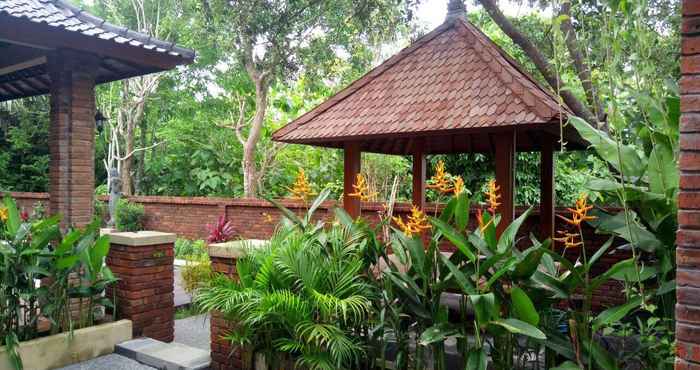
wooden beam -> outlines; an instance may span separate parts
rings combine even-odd
[[[359,197],[349,195],[355,192],[353,184],[354,185],[358,174],[360,174],[361,168],[361,153],[360,142],[355,141],[351,142],[346,142],[344,145],[344,187],[343,204],[344,208],[353,219],[359,217],[361,214],[361,203]]]
[[[500,214],[501,218],[497,228],[497,234],[500,236],[507,226],[511,223],[514,218],[515,171],[516,137],[515,130],[505,133],[501,133],[493,135],[493,141],[495,149],[495,166],[496,182],[500,189],[500,205],[497,211]]]
[[[425,209],[425,198],[426,176],[426,164],[425,145],[425,141],[421,140],[415,140],[413,151],[413,167],[412,172],[413,178],[412,185],[412,204],[423,210]]]
[[[555,176],[554,166],[555,146],[555,139],[547,134],[541,141],[540,148],[541,157],[540,164],[540,236],[543,240],[554,236],[554,228],[555,186],[554,178]]]
[[[129,43],[120,44],[110,40],[105,40],[92,36],[88,36],[78,32],[72,32],[45,24],[32,22],[28,20],[0,14],[0,24],[4,24],[0,31],[0,39],[23,45],[45,49],[54,49],[69,48],[80,51],[127,61],[143,66],[155,67],[162,70],[171,69],[177,65],[186,63],[187,59],[168,54],[129,45]]]

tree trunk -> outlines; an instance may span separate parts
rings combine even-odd
[[[133,162],[132,160],[133,156],[128,154],[133,152],[134,148],[134,136],[133,123],[128,121],[127,126],[124,138],[125,142],[125,153],[128,155],[123,160],[121,164],[120,173],[122,181],[122,191],[123,195],[129,196],[133,194],[132,189],[132,175],[131,171]],[[128,120],[131,121],[131,117],[128,118]]]
[[[571,21],[571,2],[567,0],[562,3],[559,14],[564,16],[560,25],[560,28],[565,37],[567,48],[572,59],[574,67],[584,90],[589,106],[593,109],[598,121],[603,125],[605,121],[605,112],[601,103],[595,87],[593,83],[590,69],[585,60],[585,58],[579,47],[576,32]]]
[[[585,104],[578,99],[570,90],[566,88],[558,74],[552,67],[547,59],[539,49],[507,19],[493,0],[479,0],[494,21],[501,29],[506,34],[518,45],[533,62],[550,86],[560,95],[564,102],[572,111],[576,115],[590,123],[597,126],[597,120]]]
[[[257,176],[256,153],[257,145],[260,138],[267,108],[268,84],[265,77],[262,77],[257,73],[248,72],[255,85],[256,93],[255,91],[256,103],[255,114],[252,121],[248,135],[243,148],[243,157],[242,164],[243,168],[244,194],[245,198],[254,198],[257,194]]]

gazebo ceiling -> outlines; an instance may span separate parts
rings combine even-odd
[[[347,141],[360,141],[363,151],[393,154],[410,154],[414,145],[422,145],[426,153],[485,152],[493,151],[493,134],[516,129],[517,150],[538,150],[543,135],[560,136],[560,123],[569,112],[550,91],[542,87],[496,44],[462,17],[455,17],[421,38],[326,101],[274,133],[273,139],[282,142],[341,148]],[[585,144],[575,131],[565,126],[563,133],[569,147],[582,148]]]
[[[102,83],[170,69],[178,65],[192,63],[195,55],[193,51],[122,27],[118,27],[60,0],[0,0],[0,101],[49,93],[50,79],[48,74],[47,61],[54,50],[68,49],[100,56],[100,64],[96,74],[96,83]]]

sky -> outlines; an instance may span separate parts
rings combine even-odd
[[[440,25],[444,20],[447,10],[447,6],[448,0],[423,0],[420,4],[415,14],[419,21],[427,26],[428,29],[432,29]],[[499,3],[501,10],[508,16],[514,16],[525,15],[531,13],[533,8],[527,5],[518,5],[509,0],[501,0]],[[472,11],[478,8],[471,4],[473,1],[466,1],[467,5],[467,12]]]

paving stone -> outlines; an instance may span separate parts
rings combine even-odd
[[[209,352],[211,340],[210,335],[210,317],[207,313],[202,315],[194,316],[179,320],[175,320],[175,342],[183,344]]]
[[[140,363],[136,361],[117,354],[111,354],[99,357],[91,360],[61,368],[56,370],[153,370],[154,368]]]
[[[169,370],[200,370],[209,368],[210,358],[209,351],[207,351],[192,347],[177,342],[167,343],[149,338],[138,338],[120,344],[115,347],[115,352],[144,364],[160,369]]]

